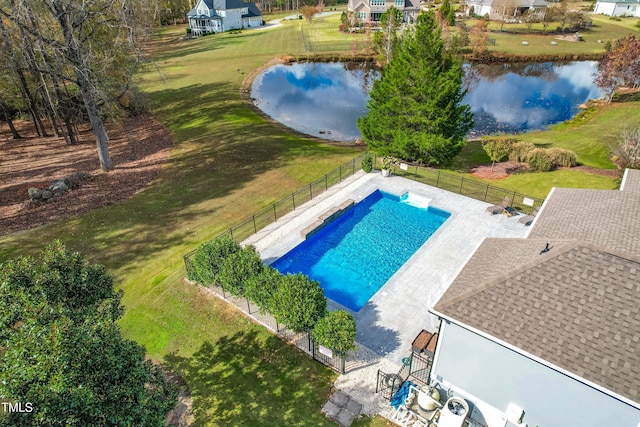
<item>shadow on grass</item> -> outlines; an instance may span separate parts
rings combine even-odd
[[[273,335],[252,330],[221,337],[214,343],[205,341],[192,356],[186,357],[174,353],[165,356],[165,367],[180,374],[189,383],[196,422],[194,426],[209,424],[230,426],[255,425],[285,425],[308,426],[333,425],[319,412],[328,396],[335,374],[307,357],[302,352],[286,344]]]
[[[8,251],[37,252],[44,243],[60,237],[73,250],[78,250],[90,257],[99,253],[99,261],[111,268],[124,268],[123,273],[134,273],[142,263],[156,257],[159,252],[171,247],[188,247],[190,251],[200,242],[214,236],[271,201],[285,195],[278,193],[281,176],[283,192],[286,184],[298,186],[280,168],[293,157],[300,158],[301,165],[308,161],[308,168],[313,169],[313,155],[339,154],[336,148],[289,135],[268,123],[242,103],[236,90],[229,84],[205,84],[163,90],[153,94],[154,101],[159,104],[159,113],[178,134],[178,140],[186,141],[177,146],[154,184],[132,198],[78,217],[40,228],[37,232],[19,236]]]

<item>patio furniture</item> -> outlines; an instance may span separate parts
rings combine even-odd
[[[424,353],[429,357],[433,358],[436,343],[437,343],[438,333],[431,333],[423,329],[415,338],[412,343],[412,351],[419,354]]]
[[[533,214],[527,215],[519,219],[520,220],[518,221],[526,226],[532,225],[531,224],[535,218],[539,210],[539,208],[535,208],[532,213]]]
[[[511,199],[509,197],[505,197],[501,203],[500,204],[491,206],[486,209],[486,211],[491,213],[493,215],[505,212],[505,211],[509,212],[513,212],[513,208],[510,208],[511,203]]]

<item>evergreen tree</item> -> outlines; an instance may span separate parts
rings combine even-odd
[[[122,292],[114,289],[112,280],[103,266],[88,264],[80,254],[68,252],[59,241],[45,249],[39,259],[24,257],[0,263],[0,394],[5,402],[30,404],[31,411],[6,414],[0,418],[0,426],[32,425],[51,426],[164,426],[167,411],[175,406],[176,388],[165,380],[160,368],[145,358],[145,348],[123,337],[117,322],[124,310],[120,304]]]
[[[432,12],[420,14],[415,29],[404,38],[383,71],[380,79],[375,82],[371,91],[367,116],[358,119],[358,125],[369,149],[380,155],[389,155],[408,160],[434,165],[448,165],[465,145],[466,135],[473,125],[472,113],[469,106],[460,104],[466,92],[462,84],[464,74],[461,61],[445,50],[439,27]]]

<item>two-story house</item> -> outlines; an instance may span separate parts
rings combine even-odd
[[[354,12],[360,21],[364,23],[376,23],[380,21],[381,15],[393,6],[403,12],[403,20],[407,23],[414,23],[420,11],[419,0],[349,0],[348,5],[348,10]]]
[[[197,36],[206,33],[215,33],[237,29],[250,28],[261,26],[263,21],[261,13],[254,2],[245,2],[241,0],[199,0],[194,8],[188,12],[187,17],[192,35]]]

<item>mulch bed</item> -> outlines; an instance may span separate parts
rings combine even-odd
[[[170,131],[148,115],[125,120],[118,126],[111,126],[109,130],[109,149],[115,169],[106,173],[101,171],[97,154],[95,139],[88,125],[81,126],[78,144],[70,146],[65,143],[63,138],[50,137],[46,138],[36,137],[31,122],[17,122],[16,126],[23,138],[14,140],[5,123],[0,122],[0,229],[0,235],[36,227],[68,216],[75,215],[108,205],[127,198],[142,190],[155,178],[170,154],[173,142]],[[40,203],[29,202],[28,188],[45,188],[55,179],[61,179],[75,172],[84,172],[91,178],[78,188],[66,193],[61,197]]]

